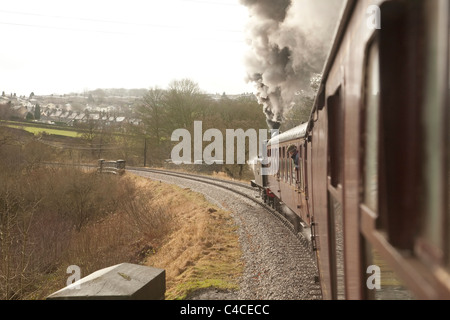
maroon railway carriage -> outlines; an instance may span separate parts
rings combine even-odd
[[[302,160],[306,160],[306,144],[305,137],[308,124],[305,124],[276,136],[269,141],[268,145],[269,157],[272,157],[272,153],[278,157],[278,164],[279,169],[277,175],[268,175],[267,180],[266,188],[269,198],[269,203],[281,211],[285,211],[290,210],[289,213],[294,213],[309,225],[310,220],[310,216],[307,209],[308,187],[305,179],[307,164]],[[295,170],[294,162],[289,156],[287,150],[290,145],[295,145],[299,153],[299,161],[298,170]],[[275,144],[279,150],[274,150]]]
[[[280,157],[278,174],[256,178],[253,183],[264,189],[266,199],[276,207],[284,205],[300,219],[303,225],[311,228],[313,246],[316,251],[323,299],[450,299],[450,119],[449,96],[449,2],[445,0],[400,0],[384,1],[360,0],[347,1],[333,46],[324,69],[322,82],[308,123],[278,136],[268,142],[268,155]],[[374,5],[381,9],[381,29],[368,28],[368,8]],[[287,158],[286,148],[294,143],[300,151],[301,164],[297,175],[293,167],[292,159]]]

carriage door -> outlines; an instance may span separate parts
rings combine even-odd
[[[334,95],[330,96],[327,101],[328,119],[328,172],[327,176],[328,202],[329,240],[330,268],[330,272],[332,287],[332,299],[337,300],[345,299],[344,257],[343,224],[343,189],[342,185],[343,177],[343,161],[344,155],[343,132],[343,110],[342,105],[341,86],[336,91]]]

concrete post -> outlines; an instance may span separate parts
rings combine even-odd
[[[48,296],[46,300],[164,300],[166,287],[165,274],[165,270],[145,266],[126,263],[120,264],[97,271]]]

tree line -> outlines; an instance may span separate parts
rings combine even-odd
[[[137,134],[145,137],[144,145],[147,149],[146,165],[161,165],[165,160],[170,158],[170,153],[175,143],[171,141],[171,136],[174,130],[182,128],[187,129],[193,137],[194,121],[202,121],[203,131],[213,128],[218,129],[225,135],[226,129],[241,129],[245,131],[249,129],[268,129],[265,116],[261,107],[254,96],[243,96],[232,99],[223,94],[220,99],[212,100],[209,96],[204,94],[197,83],[189,79],[171,81],[167,89],[153,88],[148,91],[137,111],[143,122],[143,126],[136,128]],[[287,130],[300,124],[308,119],[311,105],[314,99],[304,96],[298,96],[282,128],[283,130]],[[221,169],[234,178],[242,178],[244,167],[237,165],[223,165]]]
[[[218,129],[224,132],[228,129],[242,129],[246,130],[250,128],[262,129],[267,128],[264,116],[254,97],[243,96],[238,98],[228,98],[224,93],[219,100],[214,100],[202,92],[198,84],[188,79],[171,81],[167,89],[153,88],[148,91],[137,111],[143,123],[141,127],[135,128],[136,134],[144,137],[147,150],[146,155],[146,165],[162,165],[171,155],[171,150],[175,143],[171,141],[172,133],[177,129],[186,128],[193,136],[194,121],[202,121],[204,131],[210,128]]]
[[[134,113],[141,121],[140,125],[125,124],[115,125],[109,125],[103,122],[90,120],[85,123],[79,123],[74,126],[74,130],[80,130],[80,138],[74,139],[65,138],[63,142],[57,140],[55,136],[43,135],[40,141],[53,145],[59,144],[59,148],[55,152],[60,158],[55,160],[77,162],[92,162],[102,158],[114,160],[125,159],[129,165],[142,166],[165,166],[170,158],[172,149],[178,142],[171,141],[172,133],[179,128],[188,129],[193,137],[194,121],[202,121],[203,132],[212,128],[220,130],[225,137],[227,129],[259,130],[268,128],[262,106],[258,104],[256,97],[252,95],[228,96],[224,93],[220,98],[211,96],[204,93],[197,83],[189,79],[173,80],[166,88],[155,87],[148,90],[144,96],[135,105]],[[308,119],[313,98],[303,95],[298,95],[285,119],[281,129],[285,131],[302,123]],[[248,166],[238,165],[216,165],[214,166],[190,166],[192,170],[223,171],[233,178],[245,179],[251,176]],[[203,148],[209,144],[204,142]]]

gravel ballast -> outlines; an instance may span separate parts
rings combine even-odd
[[[201,290],[187,298],[194,300],[314,300],[321,299],[320,285],[314,281],[318,274],[316,264],[307,240],[296,236],[278,219],[258,204],[240,195],[216,186],[186,179],[157,173],[134,170],[129,170],[131,173],[165,183],[174,184],[203,194],[209,202],[230,211],[235,222],[238,227],[239,239],[242,251],[242,257],[245,267],[240,283],[240,290],[232,292],[225,292],[214,289]],[[236,186],[232,186],[240,191],[257,198],[259,192]]]

